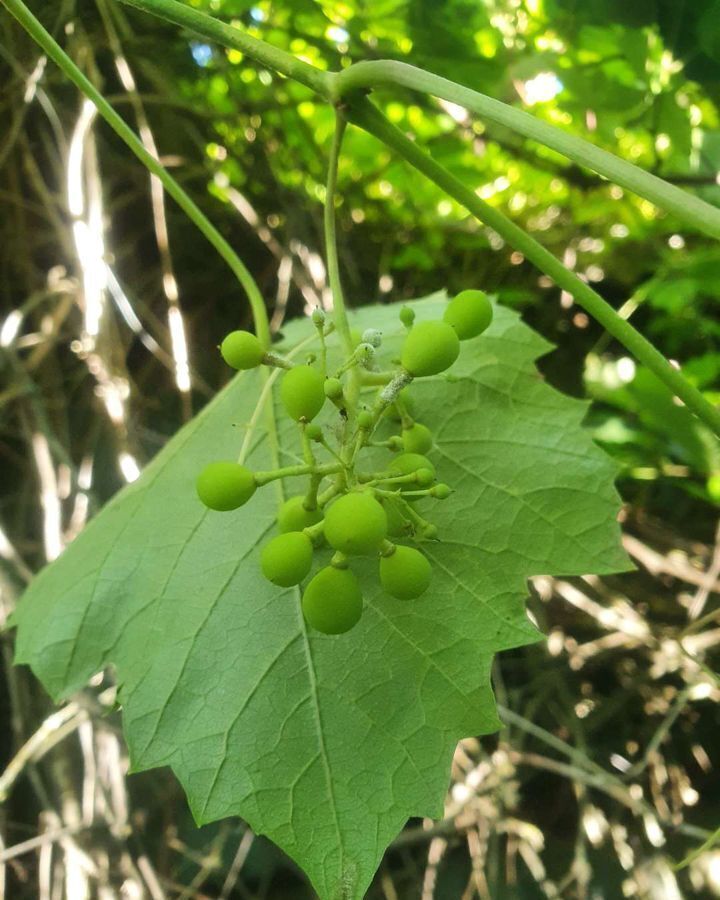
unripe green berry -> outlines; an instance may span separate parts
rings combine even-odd
[[[438,529],[436,525],[432,524],[428,524],[423,528],[422,532],[422,536],[428,539],[433,539],[437,538],[438,534]]]
[[[415,453],[402,453],[393,459],[388,466],[387,471],[393,475],[400,476],[418,472],[418,470],[429,470],[434,480],[435,474],[435,468],[431,462],[423,455]],[[415,486],[411,483],[401,485],[401,490],[413,490]]]
[[[245,504],[253,495],[257,487],[254,474],[243,466],[235,462],[227,461],[221,461],[208,464],[199,475],[196,481],[196,490],[201,501],[209,508],[218,511],[228,511],[236,509]]]
[[[404,449],[409,452],[423,454],[428,452],[431,448],[433,444],[433,437],[429,428],[423,424],[415,422],[410,428],[402,430],[402,441]]]
[[[323,441],[323,432],[321,427],[315,423],[311,423],[306,426],[305,431],[306,436],[312,441],[319,442]]]
[[[375,553],[386,536],[388,525],[385,511],[380,503],[369,493],[354,493],[343,495],[331,505],[326,512],[324,532],[328,543],[335,549],[344,553],[354,555],[365,555]]]
[[[390,555],[381,557],[379,567],[380,582],[386,592],[397,599],[404,600],[416,599],[428,589],[432,574],[431,565],[425,556],[414,548],[402,546],[396,546],[394,551]]]
[[[370,430],[372,427],[374,419],[372,413],[367,410],[362,410],[358,415],[358,425],[361,429],[366,430]]]
[[[404,304],[399,311],[399,317],[403,325],[408,329],[412,328],[415,320],[415,311],[410,307]]]
[[[263,549],[261,555],[261,566],[264,576],[273,583],[282,587],[289,587],[299,584],[308,574],[312,565],[313,547],[310,539],[304,532],[295,531],[275,536]]]
[[[493,308],[486,294],[478,290],[465,290],[456,295],[446,307],[443,318],[446,323],[453,327],[460,340],[466,340],[476,337],[487,329],[491,323],[493,316]]]
[[[460,342],[454,329],[444,321],[426,321],[413,326],[406,338],[402,349],[401,362],[406,371],[416,377],[430,376],[445,371],[456,361],[460,351]]]
[[[305,496],[298,495],[289,498],[280,507],[277,518],[278,528],[281,533],[302,531],[320,522],[323,517],[322,511],[318,508],[310,510],[305,507]]]
[[[395,435],[390,437],[387,442],[388,449],[394,452],[399,451],[403,449],[403,442],[400,436]]]
[[[416,471],[417,485],[422,488],[429,487],[435,481],[435,474],[433,469],[422,467]]]
[[[248,331],[237,330],[227,334],[220,347],[221,354],[228,365],[237,370],[248,370],[259,366],[262,362],[265,355],[265,350],[257,337]]]
[[[297,421],[310,421],[319,413],[325,401],[324,380],[319,371],[309,366],[297,366],[286,372],[282,379],[280,390],[281,399],[289,416]]]
[[[343,389],[342,382],[337,378],[330,377],[326,379],[324,383],[324,392],[327,398],[331,400],[339,400],[343,394]]]
[[[335,635],[349,631],[360,619],[362,612],[362,595],[359,583],[355,575],[347,568],[341,569],[329,566],[320,570],[309,582],[302,597],[302,608],[304,616],[310,626],[324,634]]]
[[[439,483],[432,488],[430,492],[431,496],[437,499],[443,500],[448,498],[452,494],[452,490],[448,485],[443,483]]]

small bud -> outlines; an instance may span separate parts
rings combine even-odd
[[[443,483],[439,483],[433,487],[430,491],[431,496],[437,499],[443,500],[448,498],[452,494],[452,489],[448,485]]]
[[[366,431],[371,429],[373,424],[373,415],[367,410],[362,410],[358,415],[358,425],[361,429]]]
[[[321,328],[324,326],[326,319],[326,315],[323,309],[319,307],[315,307],[311,314],[311,318],[313,322],[316,327]]]
[[[402,323],[405,327],[409,329],[412,327],[415,320],[415,311],[410,307],[404,304],[399,311],[399,316]]]
[[[358,345],[356,352],[356,357],[361,364],[370,362],[375,357],[375,349],[371,343],[363,342]]]
[[[365,331],[362,336],[362,341],[369,344],[375,348],[379,348],[382,343],[382,332],[372,328]]]
[[[343,394],[343,387],[341,381],[336,378],[329,378],[325,380],[324,387],[325,395],[332,400],[339,400]]]
[[[387,445],[389,450],[393,451],[399,451],[403,449],[403,442],[401,436],[393,436],[388,439]]]

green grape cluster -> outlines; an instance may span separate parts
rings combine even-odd
[[[428,520],[423,503],[445,500],[452,495],[452,487],[440,481],[432,456],[435,440],[431,427],[416,419],[415,403],[406,391],[415,379],[436,376],[450,368],[460,355],[461,343],[480,336],[492,322],[492,304],[481,290],[465,290],[448,302],[441,320],[415,322],[415,310],[404,305],[399,313],[406,332],[397,367],[384,371],[377,362],[384,336],[377,328],[345,336],[346,359],[336,368],[329,367],[327,339],[336,328],[321,309],[311,316],[319,337],[320,353],[296,364],[266,350],[252,333],[235,330],[224,339],[219,350],[227,364],[240,371],[263,365],[281,368],[279,395],[283,410],[298,426],[303,463],[265,472],[252,472],[239,461],[212,461],[199,473],[196,486],[199,499],[210,510],[228,512],[245,505],[262,485],[293,478],[305,479],[305,488],[281,501],[276,516],[277,533],[261,550],[260,567],[266,579],[283,590],[303,585],[300,604],[306,623],[325,635],[339,635],[355,627],[363,613],[363,586],[354,567],[357,558],[376,559],[378,581],[385,594],[401,601],[416,600],[426,592],[432,580],[432,567],[421,545],[438,540],[438,527]],[[367,459],[386,453],[385,463],[369,465]],[[314,562],[324,557],[313,575]]]

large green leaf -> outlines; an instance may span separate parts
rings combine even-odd
[[[258,572],[258,550],[273,528],[279,486],[264,488],[239,512],[206,512],[194,495],[194,477],[205,461],[235,456],[253,416],[264,375],[240,374],[202,413],[167,445],[136,483],[122,491],[63,554],[36,579],[17,609],[17,661],[29,664],[55,698],[65,697],[109,664],[115,666],[133,770],[170,765],[183,784],[198,823],[238,814],[280,845],[305,868],[322,898],[361,898],[386,847],[410,816],[440,816],[457,739],[498,728],[490,682],[492,654],[538,638],[525,613],[526,578],[536,574],[604,573],[628,567],[619,546],[613,466],[580,426],[587,405],[548,388],[532,364],[549,346],[508,310],[499,307],[492,328],[482,339],[465,344],[452,378],[426,379],[412,387],[420,418],[435,428],[437,473],[458,492],[432,511],[443,541],[426,545],[435,572],[431,591],[417,602],[403,603],[382,594],[370,562],[362,575],[367,606],[359,627],[338,638],[308,632],[300,613],[298,592],[272,587]],[[249,465],[265,469],[297,459],[296,434],[273,406],[254,418]],[[357,314],[357,325],[384,328],[387,349],[396,353],[402,335],[395,308],[374,307]],[[420,319],[435,316],[442,301],[436,298],[417,304]],[[297,323],[288,328],[288,347],[313,329]]]

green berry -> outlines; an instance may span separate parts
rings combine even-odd
[[[412,328],[415,320],[415,311],[410,307],[404,304],[399,311],[399,317],[403,325],[408,329]]]
[[[306,426],[305,431],[307,437],[311,440],[317,442],[322,442],[323,438],[323,432],[321,427],[315,423],[311,423]]]
[[[431,496],[437,499],[443,500],[448,498],[452,494],[452,489],[448,485],[443,483],[439,483],[432,488],[430,492]]]
[[[371,429],[373,424],[374,418],[371,412],[367,410],[362,410],[358,415],[358,426],[362,429],[367,431]]]
[[[424,555],[414,548],[402,546],[396,546],[393,553],[381,557],[379,567],[380,581],[385,591],[392,596],[401,600],[408,600],[417,598],[427,590],[431,579],[432,572],[430,563]]]
[[[246,370],[254,368],[261,364],[265,355],[265,350],[257,337],[248,331],[237,330],[227,334],[220,347],[221,354],[226,363],[233,368],[239,370]]]
[[[324,383],[324,392],[327,398],[331,400],[339,400],[343,394],[343,389],[342,382],[337,378],[327,378]]]
[[[389,438],[387,442],[388,449],[393,452],[397,452],[403,449],[403,442],[401,436],[395,435]]]
[[[381,504],[369,493],[349,493],[336,500],[328,509],[325,516],[325,536],[328,542],[334,549],[348,554],[365,555],[375,553],[386,536],[388,526],[386,513]]]
[[[465,290],[456,295],[446,307],[443,318],[456,332],[460,340],[466,340],[476,337],[488,328],[493,318],[493,308],[486,294],[478,290]]]
[[[415,453],[402,453],[393,459],[388,466],[387,471],[395,476],[410,475],[408,474],[417,473],[421,470],[428,470],[432,477],[431,482],[435,477],[435,468],[431,462],[423,455]],[[414,490],[417,483],[408,482],[400,485],[400,490]]]
[[[279,510],[277,518],[280,533],[297,532],[316,524],[322,520],[322,511],[318,508],[310,510],[305,507],[305,498],[302,494],[290,498],[283,503]]]
[[[313,551],[313,546],[309,537],[303,532],[294,531],[276,536],[263,549],[261,555],[261,568],[265,577],[274,584],[283,587],[289,587],[299,584],[308,574],[312,565]]]
[[[436,525],[432,524],[427,524],[422,531],[422,536],[428,539],[433,540],[437,538],[438,534],[438,529]]]
[[[310,421],[319,413],[325,401],[324,380],[319,371],[309,366],[298,366],[287,371],[282,380],[280,390],[281,399],[290,417],[296,420]]]
[[[228,461],[221,461],[208,464],[199,475],[196,481],[196,490],[201,501],[211,509],[219,511],[228,511],[236,509],[245,504],[253,495],[257,487],[253,473],[243,466],[237,463]]]
[[[321,328],[324,326],[326,319],[326,315],[324,311],[321,307],[315,307],[311,313],[311,317],[312,321],[316,327]]]
[[[433,484],[435,477],[434,469],[423,467],[416,471],[417,485],[422,488],[426,488]]]
[[[349,631],[359,621],[362,611],[362,595],[359,583],[355,575],[348,569],[340,569],[329,566],[320,570],[309,582],[302,597],[302,608],[304,616],[310,626],[324,634],[335,635]]]
[[[406,338],[402,349],[401,362],[406,371],[416,377],[430,376],[445,371],[456,361],[460,351],[460,342],[454,329],[444,321],[426,321],[413,326]]]
[[[403,430],[402,435],[403,448],[409,452],[422,454],[426,453],[431,449],[433,442],[433,437],[429,428],[422,424],[416,422],[409,428]]]

